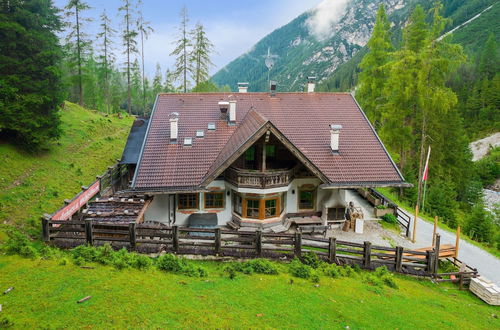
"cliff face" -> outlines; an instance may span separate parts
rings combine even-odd
[[[249,51],[233,61],[214,75],[213,80],[219,85],[228,85],[234,90],[238,81],[250,81],[250,91],[267,91],[268,75],[268,70],[264,62],[268,49],[274,56],[275,64],[270,73],[270,79],[278,81],[278,91],[303,91],[307,76],[316,76],[319,82],[327,78],[342,64],[348,61],[366,44],[370,37],[378,7],[382,2],[385,6],[388,14],[395,14],[395,25],[401,22],[397,17],[404,17],[405,7],[412,0],[340,0],[335,8],[318,6],[301,15],[286,25],[274,31],[261,40]]]

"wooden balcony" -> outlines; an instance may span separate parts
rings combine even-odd
[[[240,169],[231,167],[226,170],[225,179],[236,187],[247,188],[252,188],[263,189],[288,186],[294,177],[294,169],[284,170],[277,170],[262,172]]]

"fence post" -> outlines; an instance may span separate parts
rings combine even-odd
[[[172,226],[172,238],[173,250],[174,252],[178,252],[179,246],[179,238],[178,229],[177,225],[173,225],[175,226]]]
[[[256,253],[258,257],[261,257],[262,255],[262,232],[260,229],[255,232],[256,238],[255,236],[256,249]]]
[[[435,263],[435,252],[430,250],[427,250],[426,253],[426,260],[427,264],[426,271],[432,275],[436,274],[435,273],[434,271]]]
[[[215,228],[215,255],[219,255],[220,254],[221,246],[221,229],[219,228]]]
[[[402,272],[403,247],[399,246],[396,247],[395,266],[395,271],[398,272]]]
[[[42,233],[43,241],[47,242],[50,241],[50,235],[49,220],[47,217],[43,216],[42,219]]]
[[[456,258],[458,257],[458,253],[460,241],[461,228],[460,224],[457,228],[456,236],[455,253],[454,257]]]
[[[438,232],[435,237],[435,245],[434,250],[435,258],[433,268],[434,274],[437,274],[439,266],[440,245],[440,235]]]
[[[435,216],[434,220],[433,231],[432,242],[432,246],[435,246],[435,238],[437,231],[438,216]]]
[[[301,257],[302,243],[302,234],[298,232],[295,233],[294,246],[294,253],[295,257]]]
[[[130,249],[131,251],[135,251],[136,249],[136,223],[134,222],[130,222],[129,225],[129,231]]]
[[[86,241],[89,245],[93,246],[93,220],[91,219],[87,219],[89,220],[85,220],[85,225]]]
[[[335,263],[336,261],[336,238],[334,237],[330,237],[329,242],[329,262],[331,263]]]
[[[364,256],[363,260],[364,264],[364,268],[369,269],[371,268],[371,242],[367,241],[365,241],[364,244]]]

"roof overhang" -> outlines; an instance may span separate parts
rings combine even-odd
[[[346,189],[366,188],[389,187],[396,187],[409,188],[414,186],[410,183],[402,182],[347,182],[345,183],[331,183],[321,184],[319,187],[322,189],[341,189],[339,188]]]

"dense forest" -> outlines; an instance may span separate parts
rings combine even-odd
[[[402,32],[400,41],[394,42],[391,33],[390,23],[383,6],[380,7],[372,36],[368,43],[366,52],[360,63],[356,96],[362,106],[409,182],[413,183],[415,187],[399,191],[401,197],[413,205],[419,205],[428,215],[437,215],[452,228],[462,225],[466,233],[473,239],[500,247],[500,225],[498,213],[486,211],[482,199],[482,187],[493,182],[500,174],[500,165],[496,156],[492,156],[477,163],[473,163],[468,145],[471,137],[476,137],[499,128],[500,121],[500,91],[499,52],[495,36],[490,35],[476,58],[468,59],[462,47],[450,38],[441,38],[448,21],[441,16],[442,6],[437,3],[427,11],[421,6],[416,7]],[[427,152],[431,152],[428,174],[432,177],[427,187],[424,187],[424,162]],[[425,188],[427,196],[424,204]]]
[[[144,68],[145,57],[144,44],[153,29],[142,15],[142,0],[124,0],[115,13],[102,12],[98,19],[94,20],[87,16],[90,6],[84,0],[69,0],[64,8],[56,8],[50,0],[0,0],[0,102],[0,134],[29,150],[37,150],[47,141],[58,138],[60,134],[58,108],[67,100],[110,114],[123,111],[132,114],[147,116],[151,110],[157,93],[164,92],[186,91],[188,87],[194,91],[217,90],[216,86],[209,82],[208,72],[211,65],[210,56],[213,51],[213,46],[206,36],[204,26],[200,23],[190,27],[187,9],[182,9],[176,48],[172,54],[177,60],[175,67],[163,70],[158,63],[152,80],[145,75]],[[91,24],[98,28],[97,33],[89,35]],[[118,14],[121,19],[120,23],[110,19]],[[121,52],[125,60],[120,62],[116,59]]]

